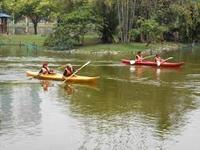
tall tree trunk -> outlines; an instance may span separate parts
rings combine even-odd
[[[25,28],[26,35],[29,31],[29,24],[28,17],[25,17],[26,24],[25,22],[26,26],[26,30]]]
[[[118,16],[118,20],[119,24],[118,22],[119,26],[119,41],[122,42],[122,36],[123,38],[122,33],[122,29],[121,31],[122,27],[122,21],[121,12],[120,5],[120,1],[118,0],[117,3],[117,10],[118,14],[117,12]]]
[[[34,34],[37,35],[37,28],[38,24],[41,19],[40,17],[36,16],[31,16],[30,18],[34,26]]]
[[[135,13],[136,1],[138,0],[119,0],[117,1],[118,17],[119,23],[120,37],[120,41],[123,43],[129,42],[130,40],[129,32],[131,28],[132,29]]]
[[[136,2],[138,0],[132,0],[131,2],[130,0],[129,9],[133,10],[135,11],[131,11],[130,14],[129,25],[128,23],[129,30],[132,29],[135,18]],[[131,37],[129,33],[128,37],[128,41],[130,41]]]
[[[34,25],[34,34],[37,35],[37,27],[38,23],[37,22],[33,23]]]
[[[142,32],[140,35],[140,41],[144,43],[145,42],[144,35]]]
[[[13,19],[12,24],[13,28],[12,33],[14,35],[16,30],[15,29],[15,14],[13,12]]]

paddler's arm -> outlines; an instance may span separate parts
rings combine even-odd
[[[63,75],[62,77],[63,81],[67,80],[67,77]]]

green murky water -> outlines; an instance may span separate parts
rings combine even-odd
[[[79,149],[124,150],[128,149],[133,150],[150,149],[154,150],[159,149],[185,150],[189,149],[198,150],[200,146],[200,84],[200,49],[183,49],[179,51],[166,53],[163,57],[174,56],[173,61],[184,61],[185,65],[179,69],[159,69],[152,67],[133,67],[127,66],[121,63],[119,59],[130,58],[128,54],[111,55],[107,54],[98,55],[94,54],[87,55],[81,54],[72,54],[64,52],[38,51],[23,49],[19,49],[15,47],[1,47],[0,52],[0,149],[5,150],[14,150],[18,149],[23,150],[64,150],[68,149],[73,150]],[[77,68],[89,60],[93,62],[79,72],[80,75],[95,76],[97,75],[101,77],[96,84],[88,85],[73,84],[68,86],[63,87],[59,81],[41,81],[26,77],[25,71],[29,70],[38,71],[43,61],[48,61],[50,67],[60,72],[57,68],[62,65],[70,62]]]

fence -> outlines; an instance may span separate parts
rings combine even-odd
[[[26,42],[27,43],[19,42],[17,44],[17,42],[1,41],[0,39],[0,47],[5,46],[17,46],[21,48],[22,47],[24,47],[28,50],[36,50],[36,51],[42,48],[42,47],[39,46],[33,42],[34,43],[30,43]]]

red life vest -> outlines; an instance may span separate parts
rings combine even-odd
[[[64,71],[63,75],[68,77],[69,76],[73,74],[73,68],[71,67],[66,67]]]
[[[50,71],[51,70],[47,67],[43,66],[39,73],[46,74],[51,74]]]

